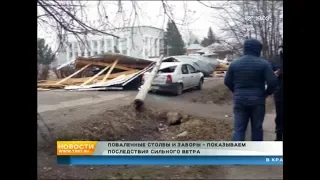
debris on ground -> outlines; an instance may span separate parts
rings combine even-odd
[[[136,58],[119,54],[111,53],[106,53],[106,54],[89,58],[79,57],[73,62],[75,67],[75,72],[69,76],[62,79],[50,80],[38,82],[38,88],[58,89],[75,90],[96,90],[117,89],[122,90],[126,87],[133,83],[134,86],[138,87],[138,81],[134,81],[137,79],[145,72],[153,67],[154,62],[149,60]],[[77,75],[85,70],[89,70],[87,74],[90,76],[79,78],[73,78]]]
[[[219,62],[216,67],[215,71],[213,73],[213,77],[223,77],[225,76],[227,69],[228,71],[229,65],[229,64]]]
[[[188,132],[186,131],[183,132],[177,135],[177,137],[182,137],[188,135]]]

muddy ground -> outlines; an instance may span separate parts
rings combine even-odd
[[[208,96],[203,93],[211,92],[211,88],[222,83],[221,79],[212,79],[205,82],[203,90],[199,91],[189,91],[180,96],[176,97],[168,95],[158,95],[152,94],[148,95],[146,102],[148,106],[143,113],[137,113],[131,109],[129,105],[136,92],[125,92],[125,94],[111,93],[113,98],[105,96],[111,92],[95,92],[83,93],[71,92],[72,94],[61,92],[51,92],[39,93],[39,106],[42,106],[41,115],[49,127],[54,139],[65,140],[84,140],[88,139],[93,140],[230,140],[232,132],[232,107],[229,101],[206,104],[199,102],[191,102],[195,97]],[[49,143],[39,136],[38,145],[38,175],[39,179],[187,179],[282,179],[282,166],[64,166],[56,164],[55,147],[55,143]],[[181,125],[169,126],[166,120],[166,116],[168,111],[173,112],[178,112],[184,115]],[[272,140],[274,134],[266,132],[266,140]],[[179,137],[177,135],[183,132],[187,132],[185,136]],[[45,129],[43,125],[40,125],[40,129]],[[59,97],[65,101],[63,104],[59,98]],[[104,101],[98,101],[103,97]]]

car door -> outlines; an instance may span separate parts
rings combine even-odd
[[[190,75],[190,86],[191,86],[193,87],[198,85],[198,81],[196,69],[192,66],[188,64],[187,65],[188,71]]]
[[[188,69],[187,65],[186,64],[182,64],[181,69],[181,73],[183,74],[181,74],[183,82],[184,88],[185,89],[190,87],[191,85],[190,75]]]

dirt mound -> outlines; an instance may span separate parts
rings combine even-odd
[[[218,104],[222,104],[231,103],[232,99],[232,92],[223,84],[218,84],[209,89],[203,89],[201,92],[200,96],[196,97],[195,97],[191,100],[192,102],[208,104],[213,104],[211,103]]]
[[[92,116],[88,121],[81,123],[75,123],[71,125],[60,131],[57,135],[57,140],[97,140],[101,141],[138,140],[151,140],[158,139],[154,137],[159,135],[157,129],[159,122],[164,119],[164,115],[161,113],[151,109],[145,109],[140,112],[136,112],[132,106],[125,106],[115,110],[108,110],[103,113]]]
[[[80,123],[79,122],[71,124],[57,132],[56,139],[59,140],[95,140],[99,141],[144,140],[206,140],[227,140],[231,139],[232,129],[232,122],[227,120],[205,119],[190,116],[186,116],[181,124],[167,127],[167,131],[163,132],[163,124],[167,124],[167,112],[158,111],[146,108],[142,111],[138,112],[131,106],[125,106],[116,110],[108,110],[100,114],[92,116],[88,121]],[[172,137],[184,131],[188,132],[186,136],[179,137],[171,139]],[[167,136],[163,133],[168,133],[168,136]]]
[[[226,141],[231,140],[232,133],[233,129],[232,122],[227,120],[205,119],[204,119],[192,117],[187,121],[178,126],[175,126],[169,127],[169,131],[175,132],[177,134],[182,134],[184,133],[186,135],[180,136],[179,135],[173,140],[190,141],[218,141],[222,140]]]

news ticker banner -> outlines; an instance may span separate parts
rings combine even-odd
[[[248,165],[283,165],[283,146],[281,141],[243,141],[239,142],[233,141],[57,141],[57,163],[60,164],[85,165],[233,165],[237,164]]]

